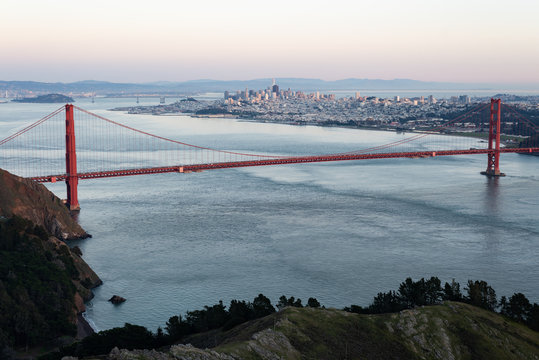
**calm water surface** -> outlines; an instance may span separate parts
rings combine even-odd
[[[502,169],[508,176],[500,179],[489,179],[478,174],[486,166],[486,156],[468,156],[425,159],[401,159],[294,165],[210,171],[193,174],[168,174],[82,181],[79,186],[81,210],[79,222],[94,238],[72,243],[81,247],[85,259],[104,281],[88,306],[87,316],[99,330],[134,322],[154,329],[165,324],[170,316],[222,300],[226,303],[233,298],[248,300],[263,292],[275,302],[281,294],[303,298],[314,296],[325,306],[342,307],[352,304],[367,305],[378,292],[396,288],[405,277],[419,278],[434,275],[447,282],[454,278],[463,285],[469,279],[483,279],[493,286],[499,296],[523,291],[532,301],[539,301],[539,158],[509,154],[502,156]],[[185,116],[161,117],[128,115],[104,110],[116,106],[135,104],[133,99],[97,99],[95,105],[81,99],[77,105],[130,125],[188,142],[220,148],[272,153],[301,154],[348,151],[394,140],[400,136],[395,133],[249,123],[228,119],[193,119]],[[2,104],[0,108],[0,133],[5,134],[28,121],[33,121],[55,109],[58,105]],[[115,293],[128,299],[124,304],[115,307],[107,301]],[[46,185],[56,194],[65,198],[65,184]],[[159,99],[141,99],[142,103],[157,103]]]

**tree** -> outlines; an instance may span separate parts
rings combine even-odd
[[[466,289],[468,294],[467,299],[469,303],[475,306],[481,307],[488,310],[493,311],[495,310],[497,303],[496,294],[493,288],[488,285],[485,281],[477,281],[468,280],[467,288]]]
[[[282,309],[286,307],[286,306],[290,306],[288,305],[288,301],[285,295],[283,295],[279,298],[279,302],[277,303],[277,307],[278,309]]]
[[[212,306],[204,306],[204,310],[198,310],[187,312],[186,320],[194,332],[201,332],[221,327],[229,320],[227,311],[221,300],[219,303]]]
[[[254,299],[252,304],[253,316],[254,318],[258,318],[266,316],[275,313],[275,309],[272,305],[270,299],[266,297],[262,294],[260,294],[255,298]]]
[[[518,322],[526,323],[530,315],[530,311],[533,309],[531,304],[524,294],[520,293],[514,293],[509,299],[509,301],[501,301],[501,313]]]
[[[501,315],[508,316],[507,312],[508,304],[506,296],[502,296],[499,302],[500,312]]]
[[[234,300],[232,300],[229,306],[229,311],[228,309],[229,317],[234,318],[240,318],[245,320],[246,321],[252,318],[253,313],[251,304],[248,303],[244,301]]]
[[[369,308],[364,308],[360,306],[352,304],[350,307],[345,307],[343,310],[347,312],[363,314],[367,314],[371,312],[370,311]]]
[[[296,299],[293,296],[287,299],[285,295],[282,295],[279,299],[277,306],[280,310],[281,309],[287,306],[297,307],[302,308],[303,306],[300,298]]]
[[[539,331],[539,305],[536,303],[534,303],[531,308],[529,314],[527,324],[530,328],[536,331]]]
[[[457,301],[461,301],[463,300],[463,296],[460,290],[460,284],[453,279],[452,280],[450,284],[446,282],[444,286],[443,294],[443,298],[444,300]]]
[[[245,322],[253,318],[254,318],[254,313],[251,304],[244,301],[232,300],[229,306],[228,314],[230,319],[223,325],[223,330],[229,330],[235,326]]]
[[[390,291],[386,293],[379,292],[373,300],[373,303],[369,306],[368,311],[370,313],[391,313],[401,311],[407,307],[401,302],[401,297],[397,295],[395,291]]]
[[[174,341],[179,339],[186,335],[191,334],[191,329],[189,325],[183,319],[181,315],[179,316],[174,316],[170,317],[166,324],[165,329],[170,339]]]
[[[157,347],[158,347],[162,346],[166,344],[166,337],[165,337],[163,329],[159,326],[155,335],[155,343]]]
[[[312,297],[308,299],[308,301],[307,306],[313,308],[319,308],[321,305],[317,299]]]
[[[127,323],[123,327],[110,329],[88,336],[82,340],[76,354],[77,356],[82,357],[91,355],[104,354],[108,353],[115,347],[128,350],[137,349],[153,348],[155,345],[155,341],[153,333],[144,327]]]
[[[426,289],[424,277],[415,283],[410,277],[400,284],[398,291],[401,301],[406,308],[411,308],[415,306],[422,306],[426,304]]]
[[[437,277],[432,277],[424,283],[425,301],[425,305],[432,305],[440,303],[443,293],[441,286],[441,280]]]

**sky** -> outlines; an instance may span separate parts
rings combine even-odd
[[[299,77],[332,80],[351,78],[389,79],[402,78],[430,81],[539,84],[539,0],[490,1],[470,0],[414,0],[356,1],[249,0],[127,1],[1,0],[0,5],[0,80],[28,80],[54,82],[68,82],[91,79],[118,82],[184,81],[197,79],[240,80],[259,78]]]

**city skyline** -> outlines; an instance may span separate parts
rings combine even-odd
[[[539,24],[534,20],[539,11],[539,4],[521,0],[512,2],[509,8],[500,1],[489,2],[477,1],[432,2],[415,0],[406,2],[388,1],[383,3],[336,1],[331,3],[316,1],[290,3],[279,0],[265,3],[204,1],[185,5],[163,0],[150,3],[117,1],[113,3],[98,0],[89,6],[62,0],[49,3],[34,1],[9,1],[3,4],[0,14],[0,30],[3,34],[0,62],[0,80],[30,80],[52,82],[68,82],[89,79],[119,82],[184,81],[199,79],[238,80],[278,77],[320,78],[326,80],[353,78],[388,79],[405,78],[423,81],[539,84],[536,66],[539,61]]]

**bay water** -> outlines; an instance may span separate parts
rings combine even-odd
[[[483,279],[495,288],[498,296],[522,292],[532,301],[539,302],[539,157],[504,153],[500,164],[505,178],[491,179],[479,174],[486,166],[486,155],[420,159],[391,159],[227,169],[188,174],[167,174],[88,180],[79,182],[80,213],[77,220],[94,237],[69,243],[80,247],[85,259],[104,281],[88,304],[86,316],[98,331],[121,325],[127,322],[146,326],[153,330],[164,325],[169,317],[223,300],[226,304],[232,299],[250,300],[262,292],[275,303],[281,295],[300,297],[304,301],[315,296],[324,306],[340,308],[351,304],[368,305],[377,292],[395,289],[408,276],[415,278],[437,276],[443,281],[458,280],[463,288],[468,279]],[[299,155],[344,152],[397,140],[404,135],[388,132],[244,122],[234,119],[201,119],[184,116],[131,115],[106,110],[118,106],[134,105],[134,99],[98,99],[93,104],[87,99],[77,100],[77,105],[133,127],[197,145],[261,153]],[[3,135],[56,109],[56,104],[0,104],[0,131]],[[45,185],[60,197],[65,197],[65,183]],[[106,301],[115,293],[128,300],[117,307]],[[140,98],[141,104],[157,104],[158,99]]]

